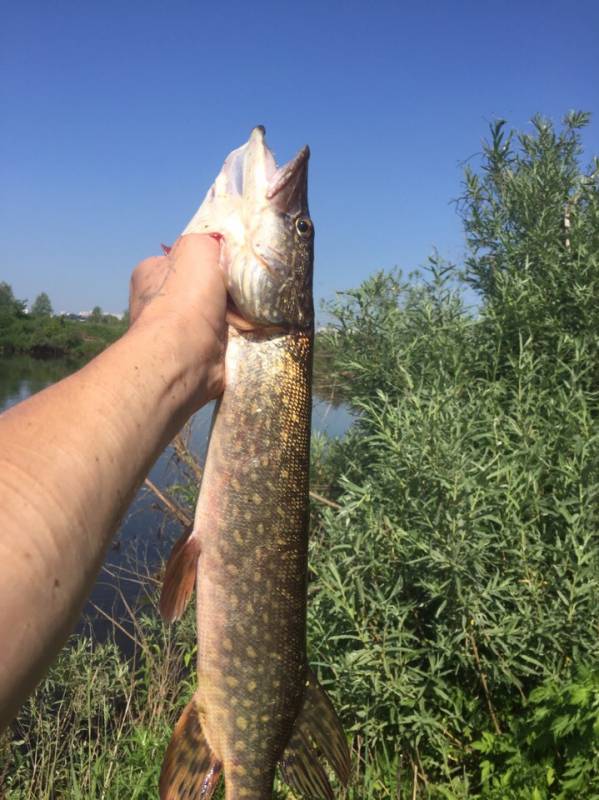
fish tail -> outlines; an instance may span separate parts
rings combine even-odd
[[[309,671],[306,681],[303,706],[297,718],[289,741],[279,765],[283,780],[296,792],[306,797],[328,800],[334,800],[334,794],[325,771],[319,759],[321,752],[329,763],[339,780],[344,786],[348,784],[350,773],[350,758],[346,739],[340,722],[331,702],[311,671]]]
[[[210,800],[220,780],[222,765],[213,753],[202,731],[195,694],[182,713],[176,725],[164,759],[160,779],[160,800]]]

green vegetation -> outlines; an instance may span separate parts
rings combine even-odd
[[[45,292],[41,292],[36,298],[31,307],[31,314],[34,316],[52,316],[53,310],[49,296]]]
[[[319,363],[328,363],[333,383],[361,415],[341,442],[316,442],[312,485],[337,505],[314,504],[309,614],[310,655],[352,738],[356,776],[345,800],[408,798],[495,800],[591,800],[599,797],[599,173],[597,160],[586,170],[581,164],[580,132],[587,115],[570,114],[559,131],[537,117],[532,135],[507,134],[504,123],[494,123],[478,169],[467,168],[460,206],[470,251],[462,271],[435,258],[425,277],[379,273],[331,305],[336,329],[320,340]],[[65,653],[4,742],[6,798],[153,797],[163,748],[191,685],[186,671],[193,660],[193,623],[188,619],[172,633],[149,617],[137,624],[142,645],[135,667],[108,647],[91,651],[83,644]],[[475,315],[464,305],[464,286],[477,289],[482,304]]]
[[[12,288],[7,282],[0,282],[0,316],[9,315],[17,315],[25,313],[26,302],[17,300],[14,296]]]
[[[194,634],[192,618],[189,614],[176,632],[183,644],[176,643],[172,628],[163,625],[154,617],[143,617],[136,621],[135,661],[125,661],[117,648],[111,643],[94,646],[86,639],[73,640],[72,645],[64,650],[47,678],[22,710],[10,736],[0,741],[0,795],[7,800],[52,800],[59,798],[83,800],[135,798],[144,800],[155,797],[162,756],[180,707],[190,696],[192,691],[185,666],[191,660],[183,648],[189,648]]]
[[[481,763],[481,775],[485,798],[501,800],[505,798],[543,800],[552,796],[561,800],[599,797],[599,770],[597,766],[599,739],[599,670],[584,668],[570,681],[560,682],[549,679],[531,692],[528,707],[522,720],[515,717],[510,720],[510,729],[507,734],[485,733],[480,741],[473,746],[485,756]]]
[[[25,313],[26,301],[15,300],[12,288],[8,283],[0,283],[0,356],[8,356],[16,354],[27,354],[39,358],[68,357],[77,360],[92,358],[124,333],[128,325],[128,318],[121,320],[112,315],[104,315],[99,307],[95,307],[89,319],[83,321],[61,316],[52,316],[52,304],[47,294],[43,291],[34,302],[29,315]]]
[[[489,732],[501,742],[503,732],[518,749],[523,739],[512,733],[514,720],[527,715],[529,694],[542,684],[566,684],[587,664],[599,664],[599,334],[599,172],[597,163],[584,175],[576,162],[583,115],[571,115],[560,134],[537,118],[533,137],[505,136],[502,123],[493,126],[479,175],[467,171],[461,207],[471,250],[464,278],[480,290],[483,304],[476,318],[464,310],[458,270],[437,261],[430,264],[430,279],[403,283],[398,276],[380,274],[340,298],[331,310],[339,324],[330,342],[341,387],[362,414],[347,439],[332,451],[335,497],[341,510],[323,509],[314,542],[312,597],[309,607],[313,657],[360,747],[363,776],[376,790],[357,789],[355,796],[393,797],[396,773],[404,790],[425,797],[495,797],[488,781],[481,783],[482,755],[476,745]],[[595,736],[587,738],[585,754],[596,782],[599,774],[599,720],[595,703]],[[564,773],[572,766],[566,746],[553,754]],[[558,777],[544,792],[557,797]],[[504,797],[534,797],[513,791]]]

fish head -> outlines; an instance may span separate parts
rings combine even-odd
[[[272,153],[266,144],[264,128],[256,126],[247,143],[230,154],[200,208],[183,233],[199,232],[218,234],[221,238],[221,266],[226,277],[227,287],[234,309],[244,320],[257,327],[310,328],[313,324],[312,275],[313,269],[314,227],[309,215],[307,196],[308,147],[302,148],[292,160],[278,168]]]

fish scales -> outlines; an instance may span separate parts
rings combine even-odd
[[[308,665],[306,653],[306,617],[312,357],[314,333],[312,294],[313,229],[307,206],[307,147],[279,170],[264,140],[264,128],[255,128],[248,143],[231,154],[186,232],[210,232],[221,237],[221,262],[231,300],[229,336],[225,364],[225,390],[216,407],[193,531],[174,547],[166,571],[160,607],[166,620],[180,617],[197,583],[198,689],[180,717],[165,756],[160,782],[160,800],[209,800],[224,773],[226,800],[267,800],[272,797],[275,768],[298,795],[333,800],[334,794],[320,759],[324,756],[342,784],[349,779],[349,757],[345,737],[334,710]]]
[[[225,773],[230,764],[232,774],[242,774],[245,790],[256,784],[256,797],[270,797],[273,768],[281,757],[302,700],[307,667],[305,648],[308,514],[308,470],[310,430],[312,337],[304,334],[261,338],[248,334],[232,339],[227,354],[227,387],[215,420],[205,478],[210,499],[205,510],[206,531],[198,568],[199,701],[206,711],[203,729],[222,757]]]

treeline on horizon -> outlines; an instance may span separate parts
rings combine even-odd
[[[36,298],[28,313],[26,301],[15,298],[11,285],[0,281],[0,355],[27,354],[37,358],[69,357],[78,360],[84,360],[95,356],[124,333],[128,325],[128,312],[119,318],[111,314],[104,314],[99,306],[94,307],[88,318],[83,319],[76,315],[54,315],[51,300],[46,292],[41,292]]]
[[[340,800],[591,800],[599,794],[599,160],[583,165],[582,131],[590,115],[570,112],[560,127],[535,116],[530,133],[511,132],[503,121],[493,123],[477,166],[466,167],[459,204],[469,252],[464,264],[450,265],[435,257],[425,274],[378,273],[350,292],[341,293],[328,310],[334,323],[321,353],[332,380],[359,415],[343,440],[313,440],[312,489],[333,502],[313,506],[308,615],[309,656],[338,711],[352,743],[353,776],[350,788],[335,790]],[[174,635],[151,615],[137,621],[141,650],[137,663],[126,662],[110,645],[92,650],[82,642],[66,651],[20,717],[3,749],[7,800],[27,797],[154,797],[162,758],[173,726],[194,687],[195,638],[192,609]],[[464,302],[464,290],[477,291],[481,302],[474,315]],[[294,796],[279,782],[274,797],[283,800]]]

